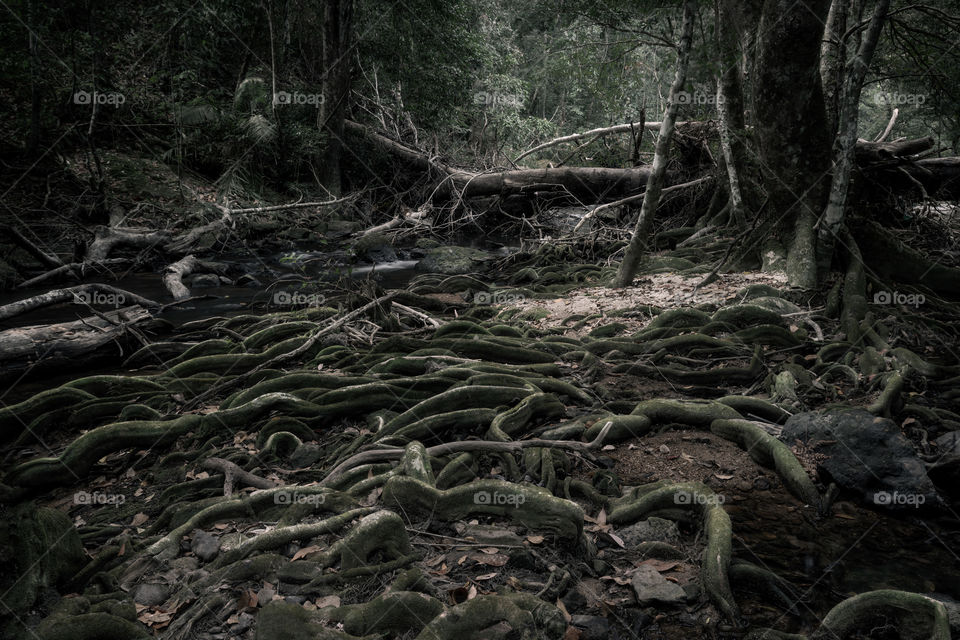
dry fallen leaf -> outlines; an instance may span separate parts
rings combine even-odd
[[[149,520],[149,516],[141,512],[136,514],[133,518],[130,525],[136,527],[141,525]]]
[[[544,543],[545,537],[541,535],[530,535],[526,537],[526,540],[532,544],[539,544]]]
[[[295,553],[292,559],[294,561],[298,560],[310,554],[321,550],[321,547],[314,545],[309,546],[299,550]]]
[[[478,581],[482,581],[489,580],[499,575],[499,573],[497,572],[487,574],[483,574],[475,577],[474,580]]]

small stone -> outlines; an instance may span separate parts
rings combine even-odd
[[[661,444],[659,448],[659,452],[663,454],[669,454],[670,452],[670,448],[665,444]]]
[[[581,615],[573,615],[571,621],[572,625],[582,630],[579,640],[604,640],[610,635],[610,624],[607,618],[599,616]]]
[[[642,606],[657,605],[680,605],[686,601],[687,595],[680,586],[667,580],[655,569],[648,565],[641,565],[632,575],[631,584],[635,592],[638,604]]]
[[[166,585],[158,584],[145,583],[137,586],[134,591],[133,595],[133,599],[135,603],[146,606],[157,606],[163,604],[167,599],[169,595],[169,591]]]
[[[191,550],[198,558],[204,562],[208,562],[215,558],[219,552],[220,548],[220,543],[219,539],[203,530],[198,529],[193,532],[191,546]]]
[[[675,522],[661,518],[651,517],[614,531],[622,539],[626,548],[633,548],[643,542],[664,542],[670,544],[676,544],[680,538],[679,530]]]

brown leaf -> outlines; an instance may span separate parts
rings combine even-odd
[[[569,624],[573,618],[566,608],[563,602],[558,598],[556,602],[556,606],[561,612],[563,616],[565,621]]]
[[[665,561],[651,558],[643,561],[638,564],[643,565],[647,565],[653,568],[659,572],[669,571],[679,565],[680,563],[676,561]]]
[[[530,535],[526,537],[527,541],[532,544],[539,544],[544,543],[545,537],[541,535]]]
[[[479,564],[495,567],[501,567],[506,565],[510,558],[505,554],[483,555],[485,554],[475,554],[472,559]]]
[[[499,549],[496,547],[484,547],[479,549],[482,553],[489,554],[495,554],[499,552]]]
[[[258,602],[258,598],[256,593],[252,589],[248,589],[243,591],[238,599],[238,610],[243,611],[247,609],[256,609]]]
[[[483,581],[492,579],[500,574],[497,572],[492,572],[494,573],[484,574],[475,577],[474,580],[479,581]]]
[[[581,636],[581,630],[576,627],[572,626],[568,626],[562,640],[580,640]]]
[[[445,554],[441,554],[429,559],[424,561],[424,565],[425,564],[430,567],[434,567],[443,562],[445,558]]]
[[[292,559],[294,561],[298,560],[310,554],[315,552],[320,551],[321,547],[314,545],[309,546],[299,550],[295,553]]]
[[[149,520],[149,516],[141,512],[136,514],[133,518],[130,525],[136,527],[141,525]]]

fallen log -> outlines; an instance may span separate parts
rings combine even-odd
[[[0,306],[0,322],[36,309],[66,302],[89,305],[94,304],[113,304],[117,307],[129,303],[149,308],[160,307],[158,303],[128,291],[100,283],[91,283],[68,288],[52,290],[42,294]]]
[[[6,236],[45,266],[51,268],[55,268],[62,265],[61,260],[54,255],[48,254],[24,236],[15,228],[6,224],[0,224],[0,233]]]
[[[151,248],[167,241],[171,235],[166,231],[158,231],[145,229],[127,228],[113,228],[101,226],[95,230],[95,236],[94,240],[87,249],[85,257],[87,261],[102,261],[108,258],[110,254],[116,247],[125,246],[140,248]]]
[[[347,130],[365,137],[387,151],[421,170],[436,174],[442,179],[434,192],[434,197],[443,200],[455,197],[465,198],[548,191],[568,193],[588,201],[596,202],[611,198],[616,199],[635,193],[646,185],[650,169],[643,167],[619,168],[589,167],[570,167],[535,169],[523,169],[484,173],[478,173],[452,168],[420,152],[388,138],[358,123],[345,122]]]
[[[167,266],[164,271],[162,278],[164,285],[170,292],[174,299],[179,301],[190,297],[190,290],[183,284],[182,279],[196,270],[199,263],[193,255],[188,255],[178,261]]]
[[[129,330],[134,327],[140,327],[153,320],[151,313],[138,304],[74,321],[56,324],[19,327],[0,332],[0,379],[20,376],[27,372],[40,373],[53,370],[62,371],[79,368],[87,368],[96,360],[122,356],[126,346],[135,343],[136,339]]]

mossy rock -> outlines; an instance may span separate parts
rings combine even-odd
[[[486,252],[467,247],[453,246],[442,246],[427,250],[426,256],[418,263],[416,268],[420,271],[450,275],[458,275],[472,273],[482,268],[484,262],[491,260],[495,257]]]

